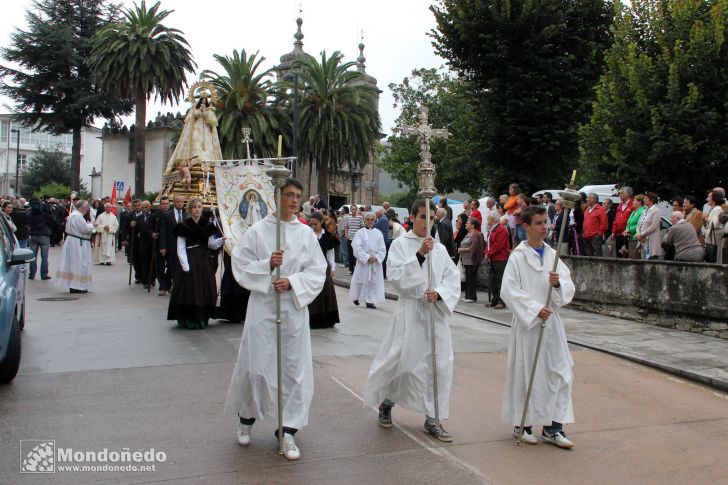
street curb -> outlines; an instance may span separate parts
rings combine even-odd
[[[611,355],[652,368],[708,386],[728,393],[728,381],[722,380],[665,364],[660,363],[648,360],[639,356],[598,347],[592,344],[577,339],[567,338],[568,343],[589,349],[605,353]],[[509,322],[493,319],[458,309],[456,309],[455,313],[510,328],[511,326]],[[335,285],[350,289],[350,281],[339,278],[334,278],[333,281]],[[393,293],[385,291],[385,298],[392,300],[398,300],[398,296]]]

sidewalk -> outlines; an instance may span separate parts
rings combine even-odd
[[[710,337],[698,334],[663,328],[632,321],[567,308],[561,311],[565,324],[568,341],[573,344],[604,352],[723,390],[728,390],[728,340]],[[486,321],[509,327],[512,315],[508,309],[496,310],[483,305],[488,301],[486,292],[478,291],[478,303],[459,303],[455,312]],[[347,270],[337,266],[335,284],[349,288],[351,277],[347,275]],[[390,284],[385,280],[385,294],[388,299],[397,299],[397,295]]]

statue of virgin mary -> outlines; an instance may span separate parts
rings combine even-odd
[[[207,83],[197,83],[190,89],[190,99],[193,103],[186,116],[183,129],[179,140],[169,160],[165,170],[165,175],[169,175],[178,170],[180,162],[189,162],[190,167],[207,160],[222,160],[222,155],[217,132],[217,119],[215,115],[214,108],[207,91]],[[195,103],[195,93],[199,89],[199,100]]]

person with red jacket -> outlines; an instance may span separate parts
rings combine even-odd
[[[599,203],[599,197],[594,193],[587,194],[587,207],[584,213],[583,231],[584,247],[584,255],[602,257],[603,255],[603,248],[604,236],[608,228],[608,218],[605,210]]]
[[[510,245],[510,237],[507,228],[503,225],[499,223],[497,213],[488,212],[488,237],[486,243],[486,262],[491,266],[491,279],[490,283],[491,293],[491,299],[489,306],[498,309],[502,309],[506,307],[500,296],[500,290],[503,276],[507,262],[511,252]]]
[[[470,207],[471,211],[470,218],[472,218],[476,219],[480,222],[481,228],[483,224],[483,218],[481,212],[479,211],[479,207],[480,203],[477,199],[473,199],[470,203]]]
[[[619,190],[620,201],[617,205],[616,210],[616,214],[613,222],[613,226],[610,238],[615,239],[615,250],[617,258],[628,258],[628,237],[623,235],[626,229],[628,221],[633,210],[633,189],[625,186]]]

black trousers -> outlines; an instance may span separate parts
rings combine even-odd
[[[356,258],[353,253],[353,250],[352,241],[347,239],[347,245],[349,253],[349,271],[353,273],[356,265]]]
[[[155,268],[156,278],[159,284],[159,290],[169,290],[171,287],[172,279],[170,275],[169,259],[168,255],[162,256],[157,249],[155,252]]]
[[[491,302],[494,306],[499,303],[504,304],[503,300],[500,297],[500,293],[504,271],[508,261],[498,261],[496,262],[491,262]]]
[[[465,298],[470,300],[477,301],[477,279],[478,269],[479,265],[464,265],[466,278],[465,285]]]
[[[627,237],[615,235],[615,253],[617,258],[629,258],[628,246]],[[620,251],[623,247],[625,250],[624,254],[621,254]]]

